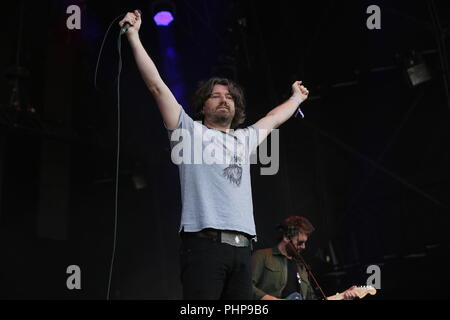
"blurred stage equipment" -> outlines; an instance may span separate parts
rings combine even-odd
[[[15,58],[15,65],[11,66],[4,71],[3,75],[11,87],[8,104],[4,105],[0,105],[0,124],[10,128],[43,129],[43,124],[31,103],[29,94],[30,86],[30,72],[21,63],[21,59],[23,43],[24,16],[25,4],[26,2],[22,1],[19,8],[18,18],[17,39]]]
[[[421,54],[414,51],[406,59],[405,63],[406,67],[406,71],[410,85],[414,87],[429,81],[433,78],[432,77],[430,70],[424,60]]]

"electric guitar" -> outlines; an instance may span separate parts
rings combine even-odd
[[[355,287],[352,289],[349,290],[357,294],[357,299],[361,299],[365,297],[367,294],[374,295],[376,294],[376,289],[372,286],[364,286],[362,287]],[[344,300],[344,293],[338,293],[338,294],[328,297],[327,296],[327,300]]]
[[[376,290],[374,287],[370,286],[365,286],[361,287],[355,287],[349,290],[357,294],[357,299],[361,299],[365,297],[367,294],[374,295],[376,294]],[[289,300],[303,300],[303,298],[301,294],[297,292],[295,292],[284,299]],[[338,293],[338,294],[331,296],[327,297],[326,300],[345,300],[344,293]]]

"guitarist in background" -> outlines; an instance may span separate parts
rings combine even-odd
[[[298,252],[305,250],[307,239],[314,230],[313,226],[305,217],[293,216],[284,220],[279,229],[281,232],[278,245],[272,248],[255,251],[252,256],[252,265],[253,297],[257,300],[316,300],[318,299],[311,284],[305,265],[295,260],[290,252],[289,247],[290,243],[293,244]],[[340,296],[346,300],[351,300],[359,297],[355,291],[356,287],[352,287],[344,292]]]

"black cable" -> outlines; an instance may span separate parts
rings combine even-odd
[[[107,300],[111,299],[110,298],[110,293],[112,278],[113,269],[115,258],[116,247],[117,239],[117,232],[118,210],[118,187],[119,175],[120,153],[120,138],[121,124],[120,120],[121,116],[120,107],[120,79],[122,68],[121,38],[120,32],[119,34],[117,42],[119,58],[118,66],[117,83],[117,140],[116,161],[115,184],[115,202],[114,225],[114,235],[113,248],[108,281]]]
[[[117,45],[119,57],[117,79],[117,139],[116,160],[115,181],[114,179],[115,187],[115,196],[114,225],[113,246],[110,266],[108,280],[107,294],[106,299],[109,300],[110,296],[113,269],[115,258],[117,239],[117,232],[118,210],[118,187],[119,175],[120,153],[120,133],[121,129],[120,114],[120,79],[122,68],[121,38],[121,34],[119,31],[119,35],[117,41]],[[103,49],[106,40],[110,30],[113,25],[116,21],[124,16],[124,14],[121,14],[112,21],[108,27],[104,37],[99,51],[94,77],[94,87],[97,88],[97,78],[98,70]]]
[[[110,30],[114,23],[119,19],[125,15],[123,14],[121,14],[112,21],[108,27],[102,42],[99,52],[96,65],[94,77],[94,87],[97,88],[97,78],[98,70],[102,53],[104,45]]]

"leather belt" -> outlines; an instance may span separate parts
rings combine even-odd
[[[206,238],[211,239],[218,242],[227,244],[231,245],[235,247],[247,247],[251,246],[251,239],[247,236],[242,233],[231,231],[211,229],[205,229],[198,232],[182,232],[181,235],[183,237],[191,237]]]

